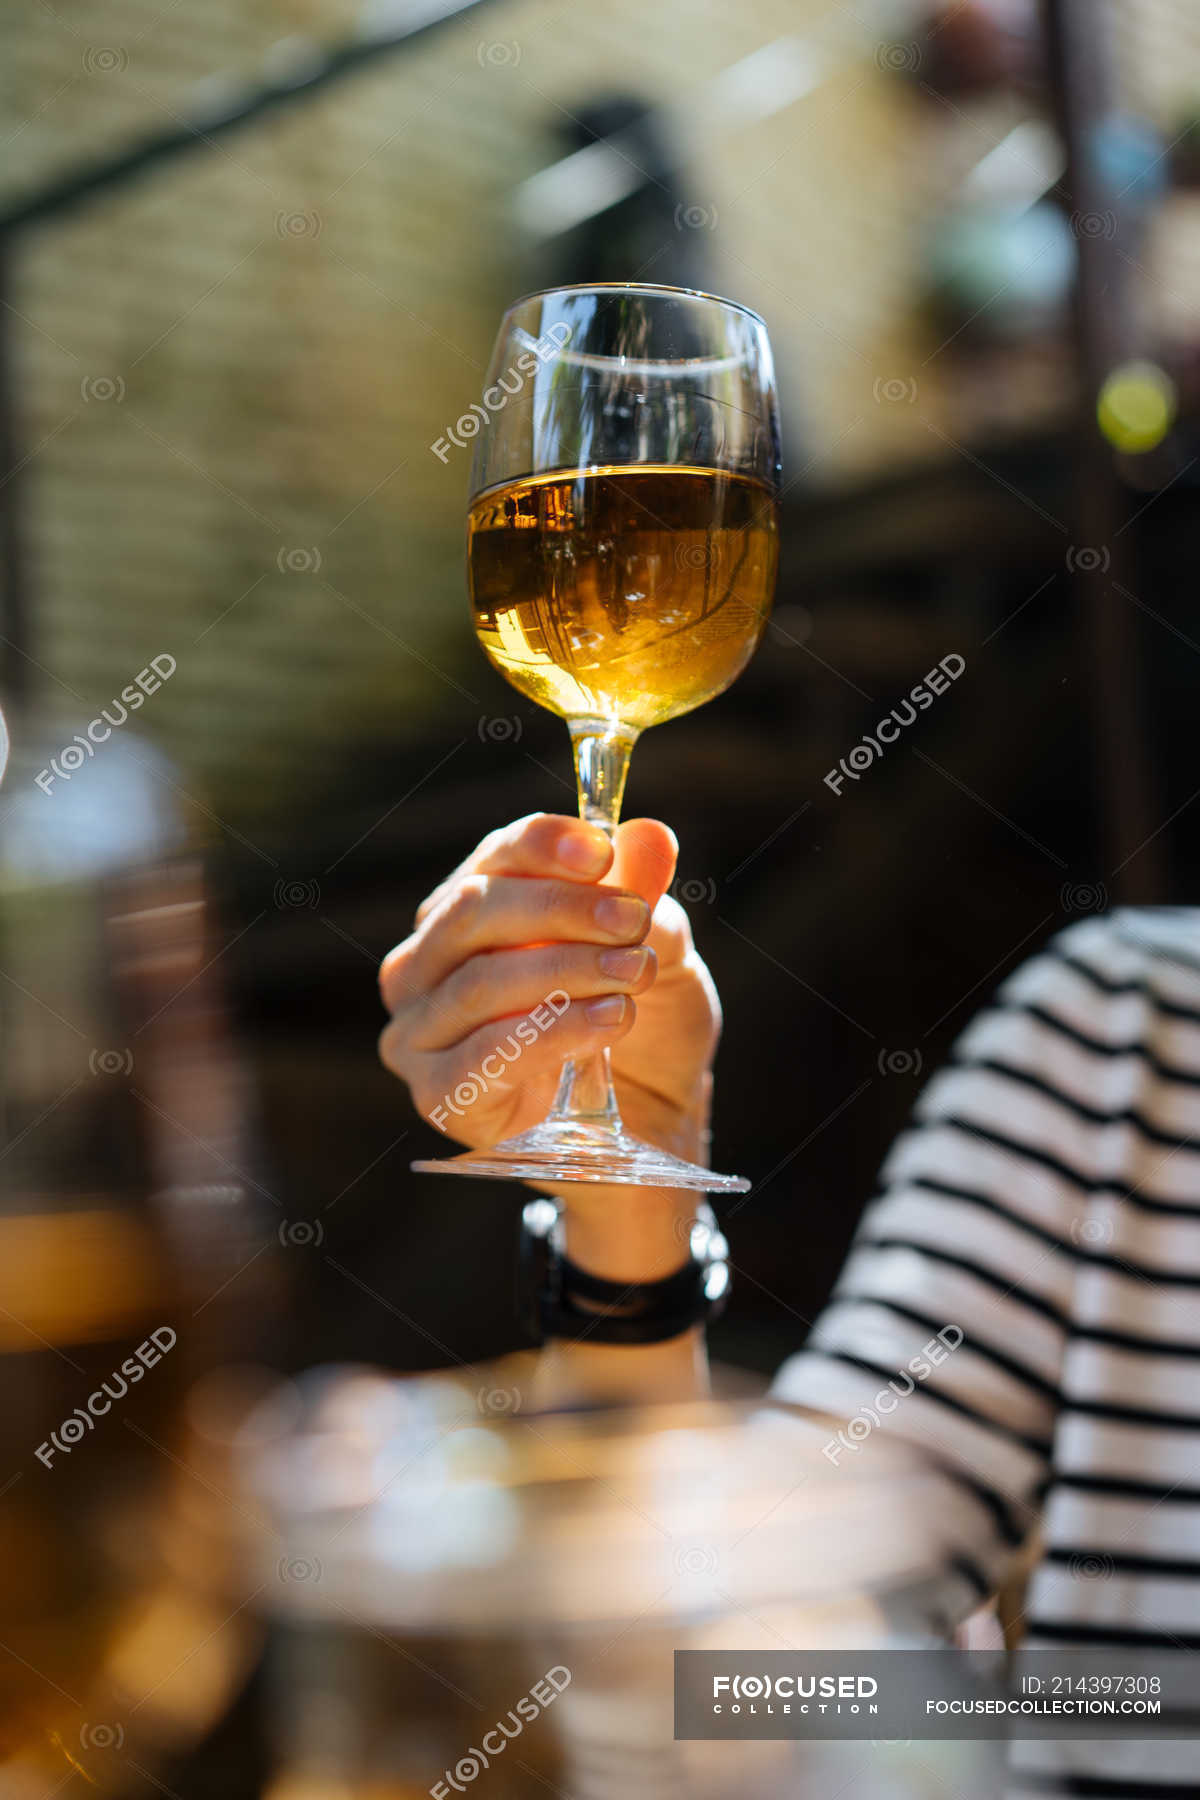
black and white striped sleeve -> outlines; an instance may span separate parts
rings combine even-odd
[[[907,1442],[938,1466],[967,1507],[953,1506],[961,1535],[953,1559],[966,1578],[962,1609],[999,1584],[1006,1562],[1034,1525],[1048,1476],[1085,1208],[1071,1168],[1092,1166],[1108,1109],[1119,1110],[1121,1073],[1106,1044],[1103,997],[1088,989],[1061,959],[1076,926],[1015,974],[960,1038],[947,1064],[931,1081],[889,1156],[834,1294],[802,1351],[786,1362],[774,1382],[774,1399],[831,1415],[840,1422],[830,1459],[852,1466],[856,1450],[876,1428]]]

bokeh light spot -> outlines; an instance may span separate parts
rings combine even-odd
[[[1104,436],[1115,448],[1128,453],[1146,452],[1158,446],[1170,430],[1177,413],[1177,398],[1174,384],[1164,370],[1150,362],[1138,361],[1121,365],[1111,372],[1101,387],[1097,407],[1097,418]]]

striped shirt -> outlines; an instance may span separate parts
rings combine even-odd
[[[940,1331],[951,1350],[880,1422],[942,1466],[967,1527],[945,1572],[961,1615],[1001,1583],[1015,1547],[1037,1526],[1042,1549],[1025,1599],[1025,1643],[1113,1651],[1148,1648],[1200,1650],[1200,908],[1129,909],[1073,925],[1012,976],[961,1037],[890,1154],[832,1299],[803,1350],[782,1366],[773,1391],[784,1401],[851,1419]],[[1015,1745],[1012,1794],[1118,1796],[1200,1794],[1200,1742],[1091,1741]]]

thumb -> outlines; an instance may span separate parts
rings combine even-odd
[[[654,819],[639,819],[624,823],[618,829],[614,842],[614,863],[606,881],[642,895],[653,911],[674,877],[679,843],[668,826]]]

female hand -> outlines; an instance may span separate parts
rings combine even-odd
[[[694,947],[686,913],[666,892],[674,873],[678,845],[667,827],[653,820],[622,824],[613,847],[600,829],[572,817],[536,814],[492,833],[419,907],[414,932],[386,956],[379,975],[382,997],[391,1017],[379,1040],[384,1064],[408,1083],[419,1110],[453,1137],[472,1147],[487,1147],[542,1120],[553,1101],[563,1058],[610,1044],[617,1097],[626,1125],[638,1136],[693,1160],[703,1155],[713,1055],[720,1029],[720,1005],[710,976]],[[581,1204],[613,1189],[570,1193]]]

